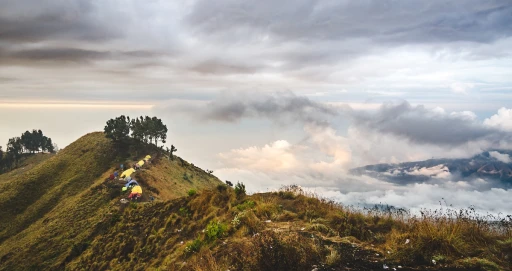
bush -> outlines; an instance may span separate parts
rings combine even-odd
[[[186,253],[199,252],[200,249],[202,245],[202,241],[198,238],[195,239],[195,240],[191,242],[185,247],[185,251]]]
[[[218,186],[216,187],[219,192],[222,192],[227,190],[227,186],[223,184],[218,184],[220,185],[216,185]]]
[[[254,208],[255,204],[255,202],[253,201],[248,200],[244,202],[243,203],[236,206],[236,207],[239,211],[243,211],[247,209],[251,209]]]
[[[238,198],[242,197],[246,195],[246,191],[245,186],[243,183],[237,182],[237,184],[235,186],[235,193],[237,197]]]
[[[188,192],[188,196],[193,196],[197,194],[197,191],[193,189],[190,189]]]
[[[190,215],[190,214],[189,210],[185,207],[181,207],[180,206],[179,213],[181,216],[185,216],[185,217]]]
[[[184,173],[183,175],[183,179],[187,181],[190,181],[190,177],[186,174],[188,173]]]
[[[228,227],[224,224],[216,221],[210,221],[208,225],[207,226],[205,233],[206,233],[206,237],[208,241],[213,241],[220,237],[226,232],[227,228]]]

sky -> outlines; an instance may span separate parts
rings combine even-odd
[[[167,145],[174,144],[182,157],[226,180],[244,182],[250,192],[275,190],[283,185],[298,184],[321,195],[349,204],[389,204],[415,209],[436,207],[443,198],[456,207],[474,206],[485,212],[506,212],[512,205],[512,191],[499,188],[479,188],[452,178],[440,184],[421,183],[398,185],[364,176],[350,176],[348,169],[374,163],[394,163],[444,157],[468,157],[488,149],[510,149],[512,124],[512,4],[509,0],[426,1],[392,0],[337,1],[197,0],[170,1],[102,0],[0,0],[0,143],[33,128],[40,129],[62,148],[88,132],[101,131],[107,120],[122,114],[132,116],[148,115],[161,117],[169,128]],[[511,158],[497,152],[496,157],[506,161]]]

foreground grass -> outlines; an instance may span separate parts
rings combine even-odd
[[[355,210],[305,193],[297,187],[286,187],[278,192],[237,197],[231,188],[221,185],[215,189],[200,191],[189,196],[168,202],[133,204],[115,214],[118,219],[107,232],[96,237],[84,252],[66,267],[70,270],[288,270],[347,270],[381,270],[386,267],[404,270],[510,270],[512,254],[512,229],[510,216],[497,221],[491,217],[480,217],[473,210],[424,212],[418,216],[413,216],[403,210],[378,208],[363,210]]]

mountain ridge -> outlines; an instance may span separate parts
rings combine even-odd
[[[365,175],[386,180],[391,182],[400,183],[427,182],[433,179],[442,179],[451,175],[455,175],[460,176],[460,179],[472,179],[479,178],[492,180],[504,188],[512,188],[512,161],[505,162],[495,158],[491,155],[496,153],[510,157],[512,151],[506,150],[493,149],[473,156],[469,158],[450,158],[430,159],[421,161],[407,162],[392,164],[386,164],[386,163],[370,165],[351,169],[350,173],[356,175]]]
[[[182,171],[188,171],[181,163],[162,158],[158,148],[147,144],[131,145],[132,150],[117,146],[100,132],[95,132],[83,136],[55,155],[12,179],[0,183],[0,214],[3,218],[0,223],[0,261],[2,270],[26,270],[32,267],[25,265],[32,259],[37,258],[32,269],[50,269],[59,268],[66,260],[68,251],[72,248],[74,241],[79,243],[92,237],[105,226],[104,215],[110,213],[112,208],[117,208],[117,202],[121,196],[121,185],[106,181],[118,163],[137,159],[137,155],[129,154],[133,152],[144,153],[149,152],[155,155],[154,163],[135,175],[144,187],[146,183],[154,184],[155,180],[166,178],[177,180]],[[189,182],[183,187],[176,189],[166,189],[171,192],[160,195],[158,190],[146,186],[144,195],[153,195],[158,200],[166,200],[186,195],[188,189],[200,189],[216,185],[221,182],[212,175],[195,171],[194,174],[201,176],[201,180]],[[163,174],[159,167],[166,167],[169,173]],[[187,168],[188,164],[185,160],[183,165]],[[49,250],[49,241],[53,246]],[[36,258],[33,253],[40,253]]]

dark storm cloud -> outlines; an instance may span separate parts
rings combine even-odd
[[[201,62],[193,65],[190,70],[201,73],[206,74],[231,74],[235,73],[246,74],[255,73],[263,68],[263,66],[254,64],[242,63],[237,63],[229,60],[215,59],[208,60],[202,61]]]
[[[95,41],[101,41],[119,38],[121,34],[115,24],[108,23],[105,17],[99,16],[98,11],[98,2],[77,0],[71,1],[57,1],[3,0],[1,3],[2,11],[0,11],[0,39],[4,42],[34,42],[50,40],[72,40]]]
[[[264,118],[279,122],[284,124],[297,122],[306,123],[314,123],[320,125],[326,124],[330,117],[338,116],[338,111],[334,108],[311,100],[306,97],[298,96],[290,92],[280,92],[272,94],[257,94],[253,95],[246,93],[243,95],[232,93],[225,93],[216,97],[215,99],[204,106],[197,108],[170,107],[169,109],[185,113],[203,121],[235,122],[247,118]]]
[[[414,143],[454,146],[482,139],[492,142],[497,142],[508,137],[506,133],[486,126],[470,118],[459,115],[447,114],[443,112],[436,112],[427,109],[423,106],[412,106],[406,102],[396,105],[383,105],[377,113],[360,113],[354,112],[350,113],[353,120],[354,125],[386,134],[390,134],[407,139]]]
[[[120,58],[146,58],[158,56],[162,56],[163,54],[157,52],[137,50],[139,51],[104,51],[73,48],[42,48],[38,49],[33,49],[13,51],[0,51],[0,58],[2,58],[4,64],[10,64],[18,62],[28,61],[32,62],[43,61],[72,62],[80,62],[96,60],[104,60]]]
[[[187,20],[195,29],[208,34],[229,34],[241,32],[268,35],[278,40],[343,40],[353,38],[366,38],[379,41],[407,43],[426,42],[448,42],[457,41],[490,42],[512,34],[512,2],[506,0],[484,1],[465,1],[463,5],[456,1],[392,1],[388,0],[360,1],[281,1],[277,4],[273,1],[235,1],[231,0],[215,1],[199,0]]]

